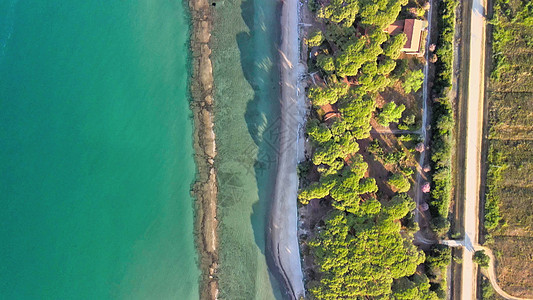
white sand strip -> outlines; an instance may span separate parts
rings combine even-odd
[[[281,117],[279,159],[274,195],[271,212],[269,232],[270,240],[270,249],[275,264],[286,286],[288,295],[294,299],[298,299],[305,294],[297,233],[298,228],[297,203],[298,180],[297,171],[297,166],[299,155],[304,149],[299,145],[299,135],[305,116],[304,91],[300,86],[299,78],[304,69],[299,61],[299,32],[298,27],[299,13],[299,0],[284,0],[282,5],[281,24],[281,47],[280,51],[281,87]]]

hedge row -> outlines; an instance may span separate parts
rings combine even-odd
[[[447,95],[451,87],[452,82],[453,59],[454,55],[453,46],[455,26],[455,13],[457,4],[457,0],[441,0],[438,5],[438,23],[439,34],[436,45],[436,52],[438,59],[435,65],[435,77],[433,89],[433,93],[437,98],[434,102],[433,107],[432,142],[431,146],[432,152],[431,159],[431,163],[433,171],[430,207],[430,211],[432,215],[432,226],[435,231],[440,234],[446,233],[449,229],[448,212],[451,199],[452,183],[451,163],[452,151],[454,144],[453,134],[455,123],[453,109],[451,102]]]

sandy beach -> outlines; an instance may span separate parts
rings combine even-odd
[[[306,68],[300,63],[299,56],[299,2],[295,0],[285,0],[282,5],[281,22],[281,47],[280,51],[281,91],[281,117],[279,159],[274,195],[271,210],[269,229],[269,249],[276,267],[281,275],[289,297],[296,300],[305,295],[297,234],[298,226],[297,203],[298,182],[297,169],[298,159],[303,156],[303,147],[299,146],[301,140],[300,129],[304,122],[305,115],[304,90],[300,85],[299,78]]]
[[[193,193],[196,199],[196,235],[202,275],[200,283],[200,299],[218,299],[218,282],[216,273],[218,265],[217,208],[217,182],[214,161],[216,154],[216,149],[213,116],[213,74],[210,56],[211,50],[209,46],[211,34],[212,21],[210,5],[207,0],[190,0],[189,3],[193,28],[191,39],[192,63],[193,71],[191,83],[191,91],[193,99],[192,107],[195,127],[194,138],[195,158],[198,170],[197,179],[193,188]]]
[[[269,220],[268,237],[268,248],[276,269],[281,278],[290,298],[297,299],[305,295],[297,234],[298,229],[297,198],[298,185],[297,166],[298,160],[303,157],[303,138],[301,129],[305,120],[304,90],[300,85],[299,78],[306,68],[300,63],[298,19],[299,2],[295,0],[283,1],[281,20],[282,39],[280,53],[281,89],[281,117],[279,157],[275,188]],[[200,299],[218,299],[218,290],[217,269],[218,265],[217,208],[217,187],[216,170],[213,165],[216,154],[215,135],[213,129],[213,77],[210,43],[212,20],[210,3],[205,0],[189,0],[193,25],[193,34],[191,38],[191,47],[193,55],[193,77],[191,83],[191,89],[194,100],[193,105],[195,128],[195,138],[196,161],[198,168],[197,182],[194,187],[194,193],[197,200],[196,215],[196,231],[202,274],[200,290]]]

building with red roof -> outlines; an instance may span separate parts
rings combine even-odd
[[[407,40],[402,50],[404,52],[407,54],[418,55],[420,56],[424,54],[424,46],[425,34],[422,34],[425,32],[427,25],[427,21],[414,19],[405,19],[396,21],[390,25],[386,30],[390,35],[396,35],[401,33],[405,33],[407,37]]]

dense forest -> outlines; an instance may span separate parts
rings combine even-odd
[[[407,129],[415,123],[413,115],[403,115],[406,107],[389,100],[379,106],[376,101],[378,93],[399,83],[405,94],[420,90],[424,75],[416,63],[409,64],[401,51],[408,37],[402,33],[391,36],[384,30],[406,10],[407,0],[341,0],[309,2],[310,9],[316,13],[318,28],[308,35],[307,43],[311,54],[309,69],[317,75],[307,93],[313,108],[305,130],[313,150],[309,161],[300,165],[301,188],[298,199],[302,205],[310,205],[311,201],[319,199],[330,208],[304,241],[315,266],[308,278],[307,288],[314,299],[365,299],[369,298],[412,299],[445,299],[445,270],[451,255],[448,247],[436,246],[425,253],[413,244],[413,234],[419,229],[413,219],[414,201],[409,195],[414,173],[413,168],[401,164],[416,152],[414,147],[385,154],[379,141],[370,139],[373,120],[381,126],[387,127],[395,122]],[[369,164],[363,153],[371,153],[375,160],[394,167],[386,182],[387,193],[381,191],[375,178],[369,177]],[[413,6],[422,8],[419,17],[424,15],[423,3],[412,2]],[[447,124],[442,121],[441,131],[448,130]],[[405,134],[403,140],[414,139]]]

